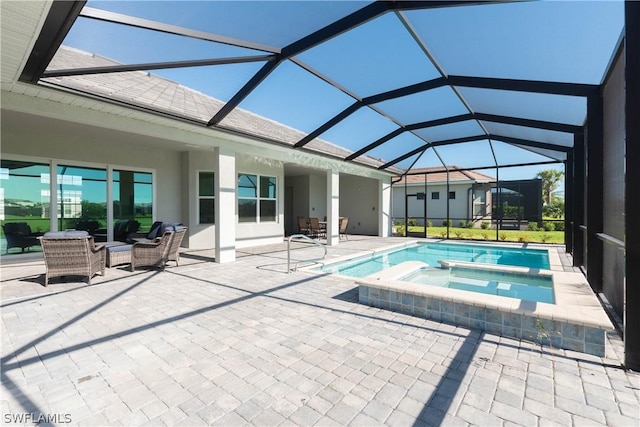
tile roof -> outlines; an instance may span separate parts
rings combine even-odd
[[[165,78],[144,71],[128,71],[124,72],[79,75],[59,77],[49,77],[41,80],[52,85],[103,97],[127,104],[150,109],[178,117],[182,116],[205,125],[223,106],[224,102]],[[250,135],[256,135],[265,139],[291,146],[307,135],[298,130],[237,107],[225,119],[219,127]],[[69,69],[102,67],[122,64],[110,59],[65,46],[61,46],[46,71]],[[322,139],[316,138],[304,147],[308,151],[344,158],[353,152]],[[378,167],[384,164],[383,160],[361,155],[353,161],[371,167]],[[393,173],[403,173],[401,169],[393,167],[387,170]]]
[[[421,184],[425,182],[425,173],[427,178],[427,183],[438,183],[447,181],[447,170],[443,167],[428,167],[424,168],[416,168],[411,170],[412,175],[407,175],[397,182],[404,184],[406,178],[408,184]],[[495,182],[495,177],[490,176],[475,171],[463,170],[458,166],[450,166],[449,173],[449,182],[471,181],[484,183],[491,182]]]

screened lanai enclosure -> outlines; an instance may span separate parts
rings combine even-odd
[[[639,225],[640,209],[629,183],[638,183],[638,157],[640,116],[638,27],[640,3],[615,1],[591,2],[467,2],[458,1],[224,2],[162,2],[163,7],[154,7],[154,1],[54,1],[19,80],[118,104],[195,125],[259,139],[269,144],[318,154],[388,172],[396,176],[393,187],[403,187],[412,175],[424,177],[424,189],[404,194],[404,222],[410,219],[409,203],[425,208],[419,219],[427,226],[429,205],[442,201],[443,213],[433,214],[433,220],[489,222],[490,240],[498,240],[499,230],[542,221],[539,185],[534,179],[540,167],[563,170],[565,246],[575,265],[583,269],[594,291],[622,318],[627,366],[640,368],[640,313],[629,308],[640,305]],[[455,184],[447,178],[436,199],[425,171],[440,168],[446,175],[471,171],[489,178],[473,180],[466,194],[450,189]],[[184,93],[149,81],[148,86],[131,77],[140,75],[157,76],[197,91],[198,96],[186,97]],[[464,215],[452,216],[450,203],[464,198]],[[272,121],[288,126],[288,132],[273,132]],[[262,122],[242,120],[246,112],[266,119]]]

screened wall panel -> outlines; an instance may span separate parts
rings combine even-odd
[[[384,136],[399,128],[396,124],[369,108],[361,108],[326,132],[320,135],[322,139],[338,145],[347,149],[355,151]]]
[[[529,150],[530,147],[524,146],[518,146],[494,140],[492,143],[497,160],[499,165],[504,165],[524,163],[533,163],[551,161],[552,159],[534,151],[535,150]]]
[[[79,17],[62,44],[105,57],[123,64],[137,64],[153,62],[163,62],[251,56],[267,53],[266,52],[173,34],[169,34],[120,24]],[[148,46],[162,46],[162,49],[152,49]]]
[[[465,114],[469,112],[452,89],[449,87],[440,87],[440,88],[429,90],[382,102],[374,105],[389,114],[404,124],[411,124],[439,119],[451,116]]]
[[[349,88],[361,97],[368,96],[439,77],[441,76],[406,30],[400,20],[393,14],[386,14],[378,18],[363,24],[299,55],[300,59],[337,82]],[[374,74],[369,71],[376,70]]]
[[[461,122],[436,126],[416,130],[415,132],[426,139],[432,142],[446,140],[453,138],[464,137],[468,137],[480,135],[484,135],[485,132],[476,120],[468,120]]]
[[[495,135],[518,138],[532,141],[543,142],[568,147],[572,147],[574,138],[572,133],[561,132],[543,129],[491,122],[482,121],[481,122],[490,134]]]
[[[579,10],[570,2],[508,2],[508,3],[411,11],[406,14],[439,63],[451,74],[550,81],[574,81],[584,83],[600,83],[610,56],[616,44],[623,25],[623,2],[584,2]],[[599,67],[584,67],[584,57],[597,58]],[[535,46],[530,44],[531,40],[536,40]],[[613,26],[618,31],[610,31]]]
[[[586,99],[581,97],[525,92],[463,87],[457,87],[459,91],[471,107],[474,112],[537,120],[570,124],[582,126],[586,117]]]
[[[287,61],[274,70],[238,107],[307,133],[312,131],[339,113],[354,102],[352,98],[329,84],[317,78],[307,71],[291,62]]]
[[[624,81],[624,59],[618,58],[609,81],[605,88],[603,97],[604,115],[603,183],[606,190],[603,195],[603,229],[604,233],[622,242],[626,242],[625,235],[625,129],[624,118],[625,104]],[[605,242],[603,248],[603,292],[618,314],[622,314],[624,310],[625,262],[625,248],[610,242]],[[635,221],[637,218],[628,218],[627,220]]]
[[[367,4],[366,2],[253,2],[217,1],[210,2],[200,1],[166,3],[159,1],[130,2],[110,1],[89,1],[87,6],[131,15],[142,18],[195,29],[276,47],[283,47],[306,35],[323,27],[345,15],[351,13]],[[153,7],[161,3],[163,7]]]

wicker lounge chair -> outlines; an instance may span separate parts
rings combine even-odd
[[[174,226],[175,230],[173,238],[168,252],[167,261],[174,261],[177,267],[179,264],[179,250],[182,242],[187,230],[187,227],[181,226]]]
[[[101,245],[95,245],[93,238],[85,231],[72,231],[68,232],[47,232],[40,238],[46,269],[44,286],[48,285],[49,280],[54,277],[77,276],[86,277],[89,285],[94,274],[100,272],[103,277],[105,273],[105,259],[106,254],[105,247]]]
[[[175,232],[173,231],[165,231],[161,238],[156,241],[150,242],[137,242],[132,245],[131,254],[131,271],[135,271],[136,266],[137,267],[149,266],[160,267],[163,271],[169,258],[169,252]]]

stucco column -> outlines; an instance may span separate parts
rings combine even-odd
[[[339,242],[339,173],[329,170],[327,173],[327,228],[326,232],[327,236],[327,245],[337,245]]]
[[[386,177],[378,180],[378,194],[379,200],[378,204],[379,208],[378,217],[378,236],[383,237],[389,237],[390,233],[391,219],[391,177]]]
[[[216,148],[214,155],[214,167],[215,193],[216,197],[215,204],[215,222],[216,226],[215,241],[215,262],[220,263],[232,262],[235,261],[236,255],[235,246],[236,234],[236,188],[237,184],[235,151]]]

